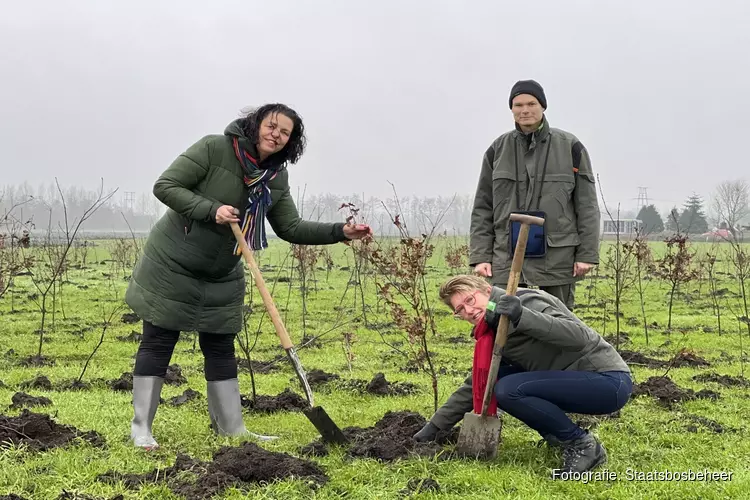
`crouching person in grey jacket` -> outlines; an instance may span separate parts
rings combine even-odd
[[[510,318],[510,327],[494,392],[499,409],[517,418],[538,432],[550,445],[562,448],[563,454],[562,472],[585,472],[607,461],[606,450],[594,437],[574,423],[565,413],[605,414],[620,410],[630,398],[632,386],[629,368],[614,348],[570,311],[554,296],[540,290],[520,289],[515,296],[506,295],[503,289],[491,286],[479,276],[463,275],[449,279],[440,289],[440,299],[452,308],[456,316],[476,326],[483,321],[495,331],[501,314]],[[461,421],[465,413],[473,411],[472,376],[468,377],[463,384],[433,416],[429,422],[413,437],[419,441],[432,441],[439,430],[446,430]]]

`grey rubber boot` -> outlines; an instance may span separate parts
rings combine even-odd
[[[588,431],[581,438],[562,442],[563,450],[563,459],[562,472],[585,472],[590,470],[607,461],[607,454],[605,448]]]
[[[133,399],[134,416],[131,422],[131,438],[135,446],[149,450],[158,448],[158,444],[152,435],[152,425],[160,400],[160,395],[164,382],[164,378],[151,376],[133,376]]]
[[[244,424],[240,396],[239,383],[237,378],[227,380],[207,382],[207,395],[209,416],[212,429],[219,435],[232,436],[248,436],[260,441],[271,441],[279,437],[259,435],[248,431]]]

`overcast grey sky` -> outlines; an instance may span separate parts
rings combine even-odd
[[[518,79],[536,78],[546,89],[550,124],[576,134],[588,149],[609,203],[634,204],[638,186],[647,186],[649,197],[661,207],[681,203],[693,190],[707,198],[718,181],[748,175],[750,6],[745,1],[640,1],[564,0],[527,2],[483,1],[241,1],[219,0],[129,1],[0,0],[0,89],[0,184],[49,181],[56,175],[62,183],[95,187],[100,179],[125,191],[149,191],[155,179],[179,153],[205,134],[218,133],[246,106],[279,100],[297,109],[306,121],[309,143],[306,155],[290,169],[293,191],[307,185],[307,192],[389,196],[391,180],[402,195],[474,193],[483,152],[496,137],[513,127],[507,100],[510,87]]]

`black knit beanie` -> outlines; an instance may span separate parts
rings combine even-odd
[[[510,108],[512,109],[512,102],[515,97],[522,94],[528,94],[534,96],[545,110],[547,109],[547,100],[542,86],[534,80],[522,80],[515,83],[510,92],[509,103]]]

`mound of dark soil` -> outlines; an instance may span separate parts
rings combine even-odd
[[[136,323],[140,321],[140,318],[134,313],[126,313],[122,315],[121,319],[122,323],[128,324],[132,324]]]
[[[124,372],[119,379],[117,379],[107,382],[110,388],[115,391],[121,391],[125,392],[133,390],[133,376],[131,372]]]
[[[282,453],[267,451],[253,443],[247,442],[238,447],[223,447],[214,453],[212,462],[200,462],[182,454],[178,455],[174,465],[165,469],[157,469],[144,474],[123,474],[113,471],[98,476],[98,480],[112,484],[123,482],[128,489],[139,489],[143,484],[159,482],[167,483],[174,493],[189,500],[208,499],[220,493],[228,487],[241,487],[253,484],[263,484],[290,478],[306,480],[310,486],[316,487],[325,484],[328,480],[326,474],[317,464]]]
[[[706,374],[700,374],[691,378],[694,380],[700,382],[713,382],[726,387],[750,387],[750,380],[747,379],[741,376],[736,377],[728,375],[721,375],[717,373],[708,373]]]
[[[23,382],[19,385],[21,389],[33,389],[52,390],[52,384],[46,376],[40,375],[31,380]]]
[[[143,336],[137,332],[135,331],[131,331],[130,334],[123,336],[116,336],[117,340],[125,342],[139,342],[141,341]]]
[[[273,360],[271,361],[261,361],[251,360],[250,366],[251,366],[254,373],[259,374],[267,374],[272,372],[281,370],[281,366]],[[246,369],[248,368],[248,363],[246,359],[242,358],[236,358],[238,366],[239,367]]]
[[[639,352],[626,350],[620,350],[619,353],[625,362],[630,365],[643,365],[649,368],[661,368],[667,366],[668,362],[648,357]]]
[[[8,494],[10,495],[6,495],[0,496],[0,500],[27,500],[26,498],[15,494]]]
[[[617,341],[617,336],[614,334],[610,335],[607,335],[602,338],[611,345],[616,345]],[[620,332],[620,344],[626,343],[630,342],[630,338],[628,334],[624,332]]]
[[[48,415],[33,413],[25,409],[16,417],[8,417],[0,414],[0,443],[9,443],[15,445],[24,445],[35,451],[45,451],[57,447],[65,446],[79,439],[98,447],[104,446],[105,442],[103,437],[94,431],[82,432],[71,426],[62,425],[55,422]]]
[[[187,379],[182,375],[181,367],[177,364],[173,364],[167,368],[167,372],[165,378],[165,383],[169,385],[179,386],[187,383]]]
[[[186,389],[182,395],[176,396],[169,400],[169,404],[173,406],[179,406],[199,398],[203,396],[200,393],[191,389]]]
[[[674,406],[673,404],[698,398],[718,399],[721,395],[716,392],[708,390],[703,390],[696,392],[688,388],[682,388],[678,386],[668,377],[662,377],[654,376],[639,384],[635,384],[633,388],[632,395],[634,397],[645,395],[656,398],[661,405],[668,407]]]
[[[367,457],[388,461],[415,456],[433,457],[443,450],[443,446],[452,445],[457,442],[460,429],[455,427],[448,431],[440,431],[435,441],[430,443],[420,443],[414,440],[412,436],[426,424],[427,420],[418,413],[407,411],[388,412],[372,428],[348,427],[341,430],[349,441],[348,456],[353,457]],[[300,452],[312,456],[325,456],[329,453],[328,446],[319,439],[300,449]]]
[[[78,381],[78,379],[73,379],[68,381],[60,383],[57,388],[57,390],[66,391],[74,391],[91,390],[91,384],[87,382],[83,381]]]
[[[368,394],[386,396],[396,396],[409,395],[418,392],[417,386],[407,382],[388,382],[383,373],[376,373],[370,382],[360,379],[353,379],[341,381],[338,385],[341,388],[355,391],[361,394]]]
[[[447,341],[452,344],[467,344],[472,343],[471,338],[467,335],[458,335],[460,336],[456,336],[448,338]]]
[[[306,373],[309,384],[313,388],[323,385],[331,381],[340,379],[340,376],[337,374],[328,373],[322,370],[317,369],[313,369]]]
[[[691,351],[683,350],[678,353],[670,360],[669,365],[676,367],[695,367],[710,366],[709,362]]]
[[[265,413],[273,413],[281,411],[300,411],[309,407],[308,401],[298,394],[293,392],[288,388],[276,396],[261,395],[257,395],[255,400],[247,396],[241,396],[241,405],[250,412]]]
[[[407,483],[406,488],[400,491],[400,494],[404,496],[408,496],[416,494],[431,492],[436,493],[440,493],[440,486],[434,479],[428,478],[411,478]]]
[[[29,408],[37,406],[48,406],[52,405],[52,401],[48,398],[44,397],[35,397],[23,392],[16,392],[11,399],[12,403],[10,407],[18,409],[23,408]]]
[[[23,358],[19,362],[19,366],[30,367],[55,366],[55,361],[51,358],[43,355],[41,356],[34,355]]]

